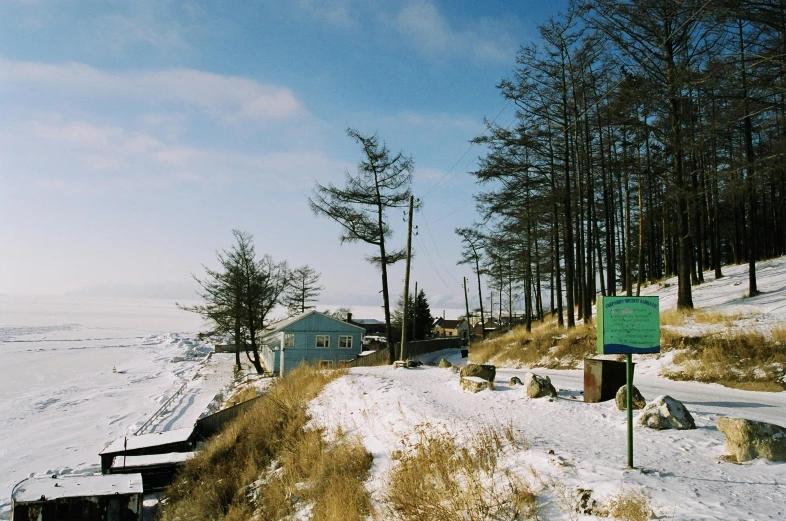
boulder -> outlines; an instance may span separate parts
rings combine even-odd
[[[523,385],[525,385],[527,389],[527,395],[532,398],[547,397],[556,397],[557,393],[556,390],[552,384],[549,377],[537,375],[533,373],[526,373]]]
[[[726,437],[725,449],[740,462],[760,458],[764,458],[771,461],[786,461],[786,428],[773,424],[738,418],[721,417],[717,421],[717,427]]]
[[[452,364],[448,361],[444,359],[441,359],[439,363],[439,367],[442,368],[448,368],[452,367]]]
[[[517,377],[516,378],[515,376],[510,379],[509,384],[510,386],[521,385],[522,385],[522,381]]]
[[[482,391],[486,389],[493,389],[493,383],[483,378],[476,376],[468,376],[464,377],[461,377],[460,381],[462,389],[470,392],[475,393]]]
[[[682,430],[695,429],[695,422],[691,415],[681,402],[667,395],[664,395],[657,398],[645,406],[641,414],[638,418],[638,422],[640,425],[659,430],[666,429],[677,429]]]
[[[642,409],[646,406],[646,400],[634,385],[632,388],[632,407],[637,410]],[[620,410],[627,410],[626,384],[624,385],[617,391],[615,400],[617,408]]]
[[[461,378],[473,376],[479,377],[490,382],[494,382],[496,371],[496,367],[493,365],[468,364],[461,369],[460,374]]]

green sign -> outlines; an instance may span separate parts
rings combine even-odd
[[[624,354],[659,353],[660,349],[659,297],[598,297],[597,304],[597,348],[599,354]]]

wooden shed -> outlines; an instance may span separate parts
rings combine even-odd
[[[112,466],[114,459],[119,456],[139,456],[157,454],[165,454],[175,452],[189,452],[193,450],[195,445],[195,431],[193,427],[136,436],[127,436],[116,439],[99,453],[102,473],[107,474]]]
[[[142,521],[143,482],[141,474],[99,475],[82,476],[75,475],[53,476],[26,479],[15,486],[12,492],[11,521]]]
[[[342,361],[355,359],[362,349],[362,337],[365,328],[329,316],[311,309],[311,311],[272,324],[261,338],[261,353],[267,369],[277,374],[288,371],[293,369],[303,362],[313,364],[336,366]]]
[[[109,470],[109,474],[141,474],[143,481],[143,488],[145,493],[164,489],[171,484],[178,469],[194,456],[194,452],[174,452],[174,453],[133,456],[116,456]]]

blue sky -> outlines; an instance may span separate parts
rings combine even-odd
[[[537,38],[536,24],[557,13],[567,2],[341,0],[322,2],[311,0],[238,2],[136,1],[7,1],[0,2],[0,243],[3,249],[0,293],[62,293],[97,285],[177,285],[215,262],[215,250],[231,247],[233,227],[253,233],[257,250],[296,266],[306,264],[321,272],[325,304],[376,304],[380,287],[378,272],[362,258],[373,251],[365,245],[339,245],[339,225],[311,215],[306,198],[316,182],[340,184],[360,158],[360,149],[344,133],[349,125],[365,133],[378,133],[391,149],[413,156],[415,162],[414,191],[424,202],[415,222],[419,229],[412,275],[436,306],[462,306],[461,278],[471,271],[456,264],[460,245],[452,230],[475,220],[472,195],[477,189],[468,172],[480,151],[468,141],[483,131],[483,117],[508,124],[513,114],[494,86],[512,72],[518,47]],[[401,212],[390,212],[395,245],[405,244],[405,227]],[[403,287],[403,262],[390,275],[391,292],[399,294]]]

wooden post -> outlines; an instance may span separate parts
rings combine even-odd
[[[400,354],[400,360],[406,360],[406,341],[408,298],[408,293],[410,273],[411,250],[412,228],[414,196],[410,196],[409,209],[408,234],[407,245],[407,252],[405,274],[404,297],[403,304],[402,328]]]

